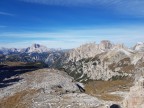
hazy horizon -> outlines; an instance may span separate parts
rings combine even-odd
[[[112,43],[110,44],[117,45],[123,45],[127,48],[131,48],[129,49],[134,48],[135,45],[141,43],[139,42],[138,42],[132,46],[128,46],[123,43],[115,43],[109,40],[101,40],[100,42],[93,42],[95,41],[91,42],[86,42],[79,45],[75,47],[68,48],[54,47],[50,47],[46,45],[45,46],[42,42],[42,44],[38,43],[34,43],[27,45],[26,45],[22,47],[17,47],[19,46],[15,47],[11,47],[1,46],[0,49],[3,48],[9,48],[7,49],[12,48],[14,48],[21,49],[30,47],[35,44],[38,44],[46,47],[50,49],[60,49],[65,50],[70,49],[77,48],[83,45],[88,44],[95,43],[96,44],[100,44],[101,42],[102,41],[109,41]],[[142,43],[144,43],[143,41]]]

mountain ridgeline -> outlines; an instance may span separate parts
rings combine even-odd
[[[66,72],[71,76],[77,81],[82,82],[86,82],[89,80],[114,80],[123,78],[132,77],[137,71],[138,70],[143,70],[144,64],[144,43],[140,42],[136,44],[133,48],[130,49],[126,47],[122,44],[113,45],[109,40],[104,40],[99,43],[101,44],[91,43],[85,44],[80,46],[80,47],[73,49],[66,50],[58,49],[50,49],[42,45],[36,44],[34,44],[30,47],[21,49],[13,48],[1,48],[0,51],[0,62],[3,63],[10,61],[13,62],[13,61],[28,62],[39,62],[44,63],[47,67],[51,68],[55,68],[60,70],[64,70]]]

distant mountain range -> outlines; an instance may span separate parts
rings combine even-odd
[[[5,55],[9,54],[22,53],[43,53],[56,51],[60,51],[63,49],[46,48],[48,47],[38,44],[33,44],[29,47],[25,48],[9,48],[1,47],[0,50],[0,54],[4,54]],[[110,49],[122,46],[124,45],[115,45],[111,43],[111,42],[107,40],[102,40],[100,44],[90,43],[82,45],[83,47],[86,46],[90,46],[89,49],[95,49],[99,50],[95,52],[102,52],[110,50]],[[132,49],[132,50],[139,51],[144,51],[144,42],[138,42]]]
[[[44,63],[49,67],[53,68],[62,69],[66,72],[71,76],[75,78],[75,80],[82,82],[90,79],[95,80],[108,80],[114,78],[112,79],[119,77],[126,77],[132,75],[133,72],[137,69],[141,69],[144,65],[144,43],[142,42],[137,43],[132,49],[128,48],[122,44],[113,44],[109,41],[108,40],[104,40],[99,43],[101,44],[91,43],[85,44],[80,46],[80,47],[68,50],[56,49],[50,49],[45,46],[37,44],[34,44],[30,47],[21,49],[11,48],[10,49],[6,48],[1,48],[0,51],[1,55],[0,56],[0,62],[12,61],[31,62],[40,62]]]
[[[50,61],[47,59],[47,58],[54,56],[53,59],[57,57],[57,56],[62,54],[59,54],[64,52],[64,50],[58,49],[52,49],[52,48],[50,49],[45,46],[38,44],[33,44],[32,46],[25,48],[18,49],[16,48],[1,48],[0,51],[1,57],[0,55],[1,60],[0,58],[1,63],[3,60],[3,62],[8,61],[13,61],[11,62],[15,61],[28,62],[43,62],[43,63],[47,62],[48,65],[51,60],[52,62],[52,58],[51,57]]]
[[[85,44],[77,48],[70,50],[67,55],[67,62],[64,62],[62,66],[59,67],[61,67],[71,76],[75,78],[76,80],[81,82],[89,80],[105,80],[116,79],[122,77],[127,77],[133,75],[134,71],[135,73],[137,69],[141,69],[144,65],[144,51],[143,46],[144,48],[144,43],[140,42],[137,44],[132,48],[128,48],[122,44],[113,45],[110,41],[105,40],[98,44],[93,43]],[[61,63],[56,63],[58,64],[62,63],[60,62]]]
[[[5,55],[10,54],[23,53],[42,53],[54,51],[61,50],[59,49],[51,49],[53,48],[50,49],[45,46],[38,44],[33,44],[32,46],[25,48],[20,48],[22,49],[18,48],[3,48],[5,47],[0,48],[0,53]]]

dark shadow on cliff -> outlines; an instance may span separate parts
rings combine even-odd
[[[119,106],[120,105],[114,104],[109,107],[111,108],[122,108]]]
[[[83,92],[85,92],[85,89],[78,84],[76,84],[80,91],[81,92],[85,93]]]

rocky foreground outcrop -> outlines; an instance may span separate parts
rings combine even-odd
[[[42,70],[38,70],[31,72],[29,72],[19,76],[14,76],[10,78],[11,80],[17,78],[21,79],[19,82],[11,83],[11,86],[10,86],[3,88],[0,89],[0,104],[1,108],[16,108],[14,107],[21,108],[67,108],[65,107],[72,108],[86,108],[95,107],[95,108],[102,105],[102,101],[99,100],[95,97],[90,96],[84,93],[81,93],[80,89],[77,85],[80,83],[75,82],[72,77],[69,76],[64,72],[52,69],[40,69]],[[10,79],[5,79],[5,81],[8,80]]]
[[[128,95],[123,102],[123,107],[126,108],[144,108],[144,78],[142,77],[140,78],[139,78],[138,82],[136,82],[134,86],[130,88],[130,91]]]
[[[130,88],[130,92],[129,93],[126,97],[123,102],[123,107],[126,108],[144,108],[144,68],[141,69],[136,72],[138,72],[135,76],[135,82],[133,83],[135,83],[133,87]]]
[[[0,104],[1,108],[111,108],[112,105],[116,104],[122,107],[123,108],[143,108],[144,106],[144,94],[143,96],[144,88],[144,77],[137,78],[141,75],[143,76],[143,70],[140,70],[138,75],[136,76],[135,85],[131,88],[129,93],[128,94],[124,92],[120,91],[116,91],[115,93],[119,92],[121,96],[123,93],[124,95],[124,100],[120,101],[105,101],[81,92],[79,86],[81,86],[81,83],[75,82],[75,81],[72,77],[68,76],[65,72],[57,70],[51,69],[42,69],[38,70],[26,73],[23,74],[18,76],[14,76],[10,78],[4,79],[5,81],[9,80],[13,80],[13,79],[17,78],[21,79],[17,82],[10,83],[10,85],[6,87],[2,88],[0,88]]]

